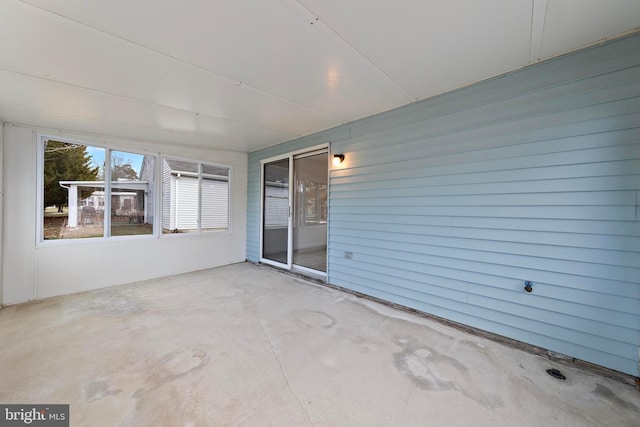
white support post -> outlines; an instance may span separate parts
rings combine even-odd
[[[68,187],[68,227],[78,227],[78,186],[73,184]]]

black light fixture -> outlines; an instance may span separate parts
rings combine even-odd
[[[333,156],[333,160],[332,162],[334,166],[338,166],[343,162],[345,158],[344,154],[334,154]]]

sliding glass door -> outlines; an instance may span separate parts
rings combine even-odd
[[[290,193],[289,183],[290,179],[290,159],[286,158],[272,162],[263,165],[263,210],[262,233],[262,258],[282,266],[290,267],[291,263],[289,247],[291,214]]]
[[[294,157],[294,180],[295,184],[293,230],[293,265],[326,273],[327,243],[327,213],[328,171],[327,154],[326,149],[324,152],[307,154]]]
[[[327,233],[328,161],[328,150],[325,148],[308,152],[292,154],[286,157],[262,162],[262,203],[261,262],[288,269],[294,269],[309,273],[322,275],[326,273],[327,245]]]

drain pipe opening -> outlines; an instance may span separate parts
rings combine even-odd
[[[553,369],[548,369],[546,370],[547,374],[548,374],[553,377],[560,380],[566,380],[566,376],[561,373],[558,369],[552,368]]]

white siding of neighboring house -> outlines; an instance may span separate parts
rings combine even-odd
[[[226,229],[229,223],[228,210],[229,182],[224,180],[210,179],[203,179],[202,186],[202,198],[203,202],[202,209],[202,229],[210,230],[219,229]]]
[[[148,183],[148,185],[145,196],[145,203],[144,222],[148,224],[153,224],[153,220],[155,215],[155,169],[155,157],[151,156],[145,155],[143,160],[139,179]]]
[[[171,170],[170,166],[164,158],[162,162],[163,184],[163,229],[168,230],[198,230],[198,200],[199,196],[198,185],[198,177],[179,173]],[[214,179],[205,177],[202,182],[202,209],[201,218],[203,230],[228,229],[229,221],[229,179]]]
[[[165,230],[173,230],[176,228],[171,213],[174,209],[174,183],[171,175],[171,171],[165,159],[162,159],[162,228]]]
[[[180,230],[196,230],[198,227],[198,180],[196,177],[184,176],[176,176],[175,173],[172,177],[174,191],[172,209],[171,213],[172,217],[172,223],[174,227]]]
[[[288,228],[289,202],[289,190],[288,186],[267,183],[265,187],[265,198],[268,200],[265,207],[265,227],[274,229],[277,228]]]

